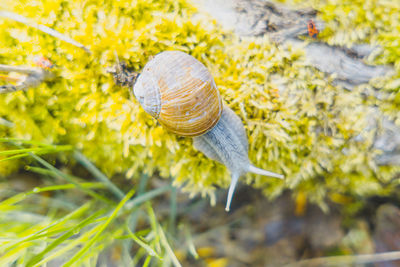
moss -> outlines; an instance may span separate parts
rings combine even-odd
[[[400,45],[398,36],[400,35],[400,3],[396,0],[377,1],[373,0],[358,0],[354,1],[340,0],[308,1],[298,0],[284,1],[285,2],[315,8],[318,12],[318,17],[324,21],[326,27],[320,35],[321,40],[329,44],[349,47],[355,44],[362,43],[367,43],[375,46],[379,46],[383,49],[378,49],[365,60],[370,64],[389,64],[393,66],[395,70],[393,76],[372,80],[370,83],[371,86],[383,92],[382,100],[379,104],[380,108],[386,115],[395,120],[397,124],[400,124],[399,118],[400,102]]]
[[[33,55],[43,55],[51,59],[57,66],[60,78],[55,81],[27,91],[0,96],[0,117],[14,123],[14,127],[2,127],[1,136],[23,138],[58,144],[70,144],[79,149],[108,175],[125,172],[128,178],[137,179],[140,172],[152,173],[158,170],[163,177],[175,176],[175,183],[192,194],[209,195],[213,202],[215,186],[227,187],[230,178],[225,167],[206,158],[192,147],[191,139],[179,137],[167,132],[144,112],[128,90],[114,85],[112,78],[104,70],[115,62],[114,52],[136,70],[140,70],[150,57],[164,50],[181,50],[193,55],[209,67],[225,100],[244,120],[249,138],[251,160],[258,166],[286,174],[285,182],[249,175],[243,180],[264,191],[267,196],[276,197],[286,188],[305,194],[306,198],[323,206],[326,198],[332,193],[350,197],[367,196],[373,194],[387,194],[394,190],[395,185],[381,183],[394,171],[392,167],[380,173],[372,158],[379,152],[371,148],[374,132],[365,131],[366,124],[365,115],[374,111],[366,105],[366,101],[379,101],[359,98],[361,88],[350,92],[332,85],[332,78],[306,65],[302,50],[283,45],[275,45],[266,38],[237,38],[232,33],[222,31],[210,17],[196,14],[196,10],[182,0],[92,1],[61,0],[53,1],[15,1],[3,0],[0,7],[25,16],[68,35],[88,47],[93,52],[90,56],[84,51],[24,25],[0,18],[0,43],[5,44],[0,49],[0,64],[31,65]],[[390,23],[399,15],[394,4],[386,8],[370,0],[367,5],[357,2],[332,8],[340,2],[331,0],[315,5],[324,20],[328,21],[326,34],[321,37],[331,44],[340,44],[341,36],[346,36],[344,44],[361,41],[385,43],[384,52],[376,63],[394,63],[399,74],[399,52],[393,37],[399,29]],[[16,161],[0,162],[0,170],[3,175],[14,169]],[[387,99],[386,106],[391,114],[397,114],[397,106]],[[388,19],[374,20],[375,10],[380,10]],[[353,25],[358,25],[356,33],[344,31]],[[391,89],[397,95],[398,85]]]

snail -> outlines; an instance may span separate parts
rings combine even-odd
[[[171,132],[183,136],[192,137],[195,148],[203,153],[208,157],[225,165],[231,173],[231,182],[228,193],[225,211],[229,211],[232,199],[239,177],[249,172],[283,179],[283,175],[278,174],[258,168],[251,164],[248,157],[248,141],[244,127],[239,117],[227,106],[223,104],[221,97],[213,78],[207,68],[199,61],[186,53],[178,51],[166,51],[158,54],[147,63],[133,85],[133,93],[145,111],[158,120],[161,125]]]

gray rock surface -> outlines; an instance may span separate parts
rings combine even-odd
[[[357,85],[366,84],[373,78],[392,75],[394,71],[391,66],[376,66],[365,64],[365,59],[381,49],[377,45],[363,44],[354,45],[350,48],[333,46],[320,42],[305,42],[298,37],[308,35],[307,24],[311,19],[315,22],[317,29],[322,30],[325,24],[316,18],[316,11],[311,9],[296,9],[274,2],[263,0],[192,0],[199,10],[212,15],[223,28],[234,31],[238,36],[259,36],[268,35],[273,42],[282,43],[290,42],[292,45],[304,47],[309,64],[317,69],[330,75],[335,75],[334,83],[346,89],[351,90]],[[378,128],[374,147],[383,151],[383,154],[376,158],[377,165],[400,165],[400,128],[377,111],[375,118],[367,118]],[[375,88],[378,98],[379,88]]]

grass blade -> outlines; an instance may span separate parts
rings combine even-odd
[[[66,262],[64,266],[66,267],[70,266],[78,259],[83,256],[96,241],[106,228],[111,222],[113,220],[117,217],[118,213],[125,204],[133,195],[135,191],[134,189],[130,190],[117,206],[113,212],[108,218],[106,222],[102,224],[99,230],[96,234],[90,241],[86,243],[84,247],[77,253],[67,262]]]
[[[139,196],[127,202],[127,203],[124,209],[128,211],[129,211],[136,206],[149,200],[168,191],[170,191],[172,187],[171,185],[167,185],[169,186],[164,186],[153,190]]]
[[[119,200],[123,199],[125,195],[124,194],[122,190],[121,190],[110,181],[111,180],[99,170],[81,153],[75,150],[74,154],[74,158],[80,163],[91,173],[95,176],[95,178],[104,183],[109,189]]]
[[[126,226],[126,228],[130,237],[140,246],[145,249],[150,256],[155,256],[160,259],[161,259],[161,257],[160,255],[156,253],[156,251],[139,238],[130,230],[128,226]]]
[[[188,248],[189,253],[196,259],[200,258],[196,250],[195,245],[194,245],[192,236],[188,227],[185,227],[184,230],[185,235]]]
[[[149,178],[148,175],[144,174],[141,177],[139,184],[139,186],[136,198],[142,195],[145,191],[148,179]],[[137,221],[139,214],[139,213],[135,211],[133,212],[132,212],[129,219],[128,220],[129,224],[129,228],[134,232],[135,232]]]
[[[102,227],[104,225],[100,224],[92,228],[91,230],[84,233],[78,238],[74,240],[60,249],[51,253],[44,258],[39,262],[34,265],[35,267],[38,266],[45,266],[45,263],[57,258],[61,258],[62,255],[74,248],[88,242],[85,240],[90,240],[91,236],[95,235]],[[106,219],[105,217],[104,220]]]
[[[168,241],[162,228],[160,224],[158,223],[153,209],[149,203],[147,203],[147,208],[149,216],[150,222],[150,223],[155,231],[156,235],[155,237],[156,239],[156,244],[158,244],[160,240],[161,243],[164,247],[167,253],[167,254],[172,261],[173,265],[177,267],[181,267],[182,266],[177,258],[168,242]]]
[[[177,207],[177,191],[175,187],[173,186],[171,187],[170,202],[170,207],[169,226],[169,231],[171,234],[175,233],[176,225]]]
[[[41,164],[48,169],[54,173],[52,175],[57,177],[58,176],[75,185],[75,186],[91,196],[104,202],[108,204],[112,204],[113,202],[89,189],[83,187],[78,183],[73,180],[69,175],[65,174],[38,156],[32,153],[28,153]]]
[[[93,222],[94,219],[104,213],[104,210],[99,210],[81,222],[70,230],[65,233],[56,239],[52,242],[41,252],[35,256],[28,262],[26,266],[32,266],[42,260],[43,256],[49,252],[54,249],[66,240],[72,236],[79,230],[83,228],[85,226]]]
[[[0,158],[0,162],[7,161],[7,160],[11,160],[25,157],[27,157],[30,155],[27,153],[22,153],[20,154],[8,157],[1,159]]]
[[[61,152],[63,151],[67,151],[72,150],[68,147],[60,147],[62,146],[55,148],[31,148],[27,149],[9,150],[0,151],[0,156],[3,155],[13,155],[2,159],[0,159],[0,162],[15,159],[26,157],[30,156],[29,152],[33,152],[38,155],[48,154]],[[15,155],[12,154],[17,154]]]
[[[63,225],[67,221],[80,216],[90,208],[92,204],[92,202],[87,202],[87,203],[83,205],[76,210],[60,219],[55,221],[49,225],[46,226],[42,228],[42,229],[31,234],[22,239],[12,243],[8,245],[9,246],[3,250],[6,251],[6,252],[24,243],[37,239],[42,233],[47,232],[56,227],[59,225]]]
[[[174,266],[180,267],[182,266],[177,258],[169,244],[164,232],[161,226],[159,225],[158,225],[160,237],[161,242],[165,248],[167,252],[167,253],[171,259]]]

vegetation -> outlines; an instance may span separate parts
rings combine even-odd
[[[399,182],[392,177],[399,168],[391,166],[377,166],[373,159],[382,152],[372,146],[377,129],[368,129],[368,114],[373,114],[377,107],[398,122],[399,112],[400,46],[398,42],[400,27],[400,8],[396,0],[378,1],[357,1],[333,0],[306,2],[318,11],[328,28],[319,36],[322,40],[334,45],[347,45],[364,42],[381,45],[383,51],[370,64],[394,64],[396,75],[386,78],[379,78],[349,91],[332,84],[333,78],[309,66],[301,49],[273,43],[266,38],[238,38],[233,33],[224,31],[208,16],[199,13],[184,0],[91,1],[65,0],[10,1],[2,0],[0,9],[15,12],[67,35],[90,49],[91,53],[23,24],[0,17],[0,64],[33,66],[33,56],[41,55],[50,59],[56,66],[50,70],[58,75],[56,79],[29,90],[0,95],[0,182],[0,244],[0,266],[15,265],[38,266],[56,259],[71,265],[94,265],[103,250],[112,246],[111,254],[125,262],[170,262],[179,265],[163,230],[174,223],[159,223],[157,214],[147,200],[172,191],[171,204],[174,208],[173,187],[167,186],[146,191],[147,178],[156,173],[165,178],[173,177],[173,184],[191,195],[208,196],[212,205],[216,202],[215,188],[228,186],[230,177],[225,167],[208,159],[193,148],[191,139],[179,137],[167,132],[141,108],[128,89],[116,86],[106,68],[116,63],[116,54],[134,70],[139,71],[151,56],[165,50],[182,50],[199,59],[210,69],[225,101],[243,119],[249,137],[251,161],[256,165],[286,175],[284,182],[250,174],[240,181],[262,190],[269,199],[276,197],[289,188],[295,198],[315,203],[326,210],[328,201],[344,204],[353,212],[363,205],[363,198],[374,195],[385,196],[395,194]],[[32,190],[17,193],[10,185],[12,174],[24,167],[37,175],[41,182]],[[117,177],[123,173],[125,186],[118,186],[107,177]],[[70,174],[73,168],[86,168],[86,175],[79,177]],[[381,90],[382,95],[379,99],[372,94],[360,98],[361,92]],[[139,216],[148,222],[136,233],[135,226]],[[133,258],[128,255],[133,243],[138,251]],[[60,165],[70,167],[65,170],[54,167]]]

